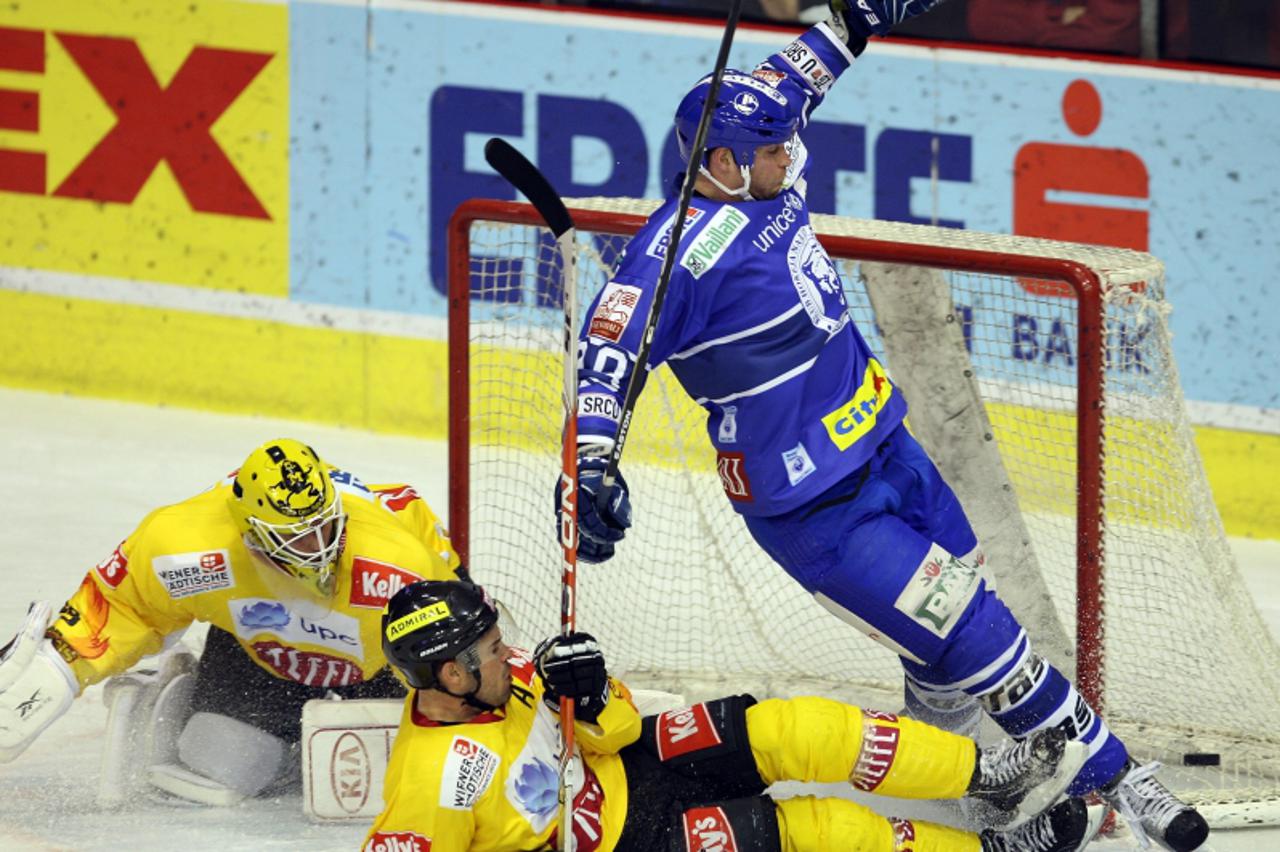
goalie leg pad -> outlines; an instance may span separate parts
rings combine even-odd
[[[283,740],[241,721],[213,713],[198,712],[191,717],[178,739],[178,752],[181,763],[199,775],[247,797],[255,795],[279,779],[288,763],[290,749]]]
[[[314,699],[307,702],[302,713],[302,756],[303,810],[309,816],[319,820],[374,819],[383,806],[382,786],[391,749],[404,708],[405,699],[368,699],[330,700]]]
[[[127,801],[138,791],[145,788],[145,770],[149,765],[174,762],[177,758],[177,737],[189,714],[190,696],[194,681],[195,656],[180,646],[143,661],[128,673],[110,678],[104,683],[103,696],[108,712],[101,769],[98,780],[97,799],[99,806],[106,808],[117,806]]]
[[[80,691],[75,675],[44,634],[55,613],[47,602],[37,602],[32,604],[18,634],[0,654],[0,763],[10,762],[20,754],[50,725],[66,712]]]

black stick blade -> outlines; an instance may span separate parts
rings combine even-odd
[[[487,141],[484,151],[487,162],[503,177],[530,200],[557,239],[575,226],[572,219],[559,195],[542,174],[525,156],[503,139],[495,137]]]

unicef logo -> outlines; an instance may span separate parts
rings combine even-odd
[[[737,94],[733,100],[733,107],[740,113],[744,115],[750,115],[756,112],[759,107],[759,102],[755,95],[748,91],[744,91]]]

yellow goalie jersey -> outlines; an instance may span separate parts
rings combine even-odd
[[[347,517],[345,543],[335,570],[338,585],[329,606],[303,605],[276,591],[291,578],[267,576],[272,569],[249,555],[228,506],[232,477],[191,499],[153,511],[111,556],[90,570],[47,634],[83,687],[128,669],[142,657],[161,650],[166,637],[196,621],[208,622],[230,633],[258,665],[282,679],[316,687],[344,686],[368,680],[387,665],[380,641],[380,614],[389,595],[417,579],[456,579],[458,559],[438,518],[412,488],[403,485],[366,487],[348,473],[329,468]]]
[[[542,701],[543,687],[527,657],[513,658],[513,694],[504,707],[460,724],[440,724],[427,719],[415,710],[416,692],[409,695],[389,762],[384,789],[385,806],[367,838],[363,852],[503,852],[555,848],[558,817],[559,716]],[[576,747],[586,766],[574,798],[576,849],[580,852],[612,850],[620,836],[627,809],[627,786],[619,751],[639,738],[642,722],[625,686],[610,678],[611,698],[595,724],[575,724]]]

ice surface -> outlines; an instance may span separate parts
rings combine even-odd
[[[59,605],[77,587],[85,571],[107,555],[150,509],[193,495],[237,467],[250,450],[268,438],[286,436],[304,438],[324,457],[369,481],[406,481],[414,484],[438,513],[446,510],[447,467],[444,443],[278,420],[193,412],[0,389],[0,644],[19,623],[29,600],[40,597]],[[200,851],[357,849],[367,827],[361,823],[316,824],[303,817],[299,794],[247,802],[234,808],[206,809],[146,800],[105,812],[94,804],[105,714],[99,687],[94,687],[25,754],[0,768],[0,850],[167,850]],[[1232,541],[1246,578],[1272,631],[1280,635],[1280,542]],[[1214,834],[1209,847],[1222,852],[1280,848],[1280,828]],[[1126,852],[1139,847],[1130,839],[1116,838],[1092,844],[1097,852]],[[198,641],[198,627],[186,641]]]

